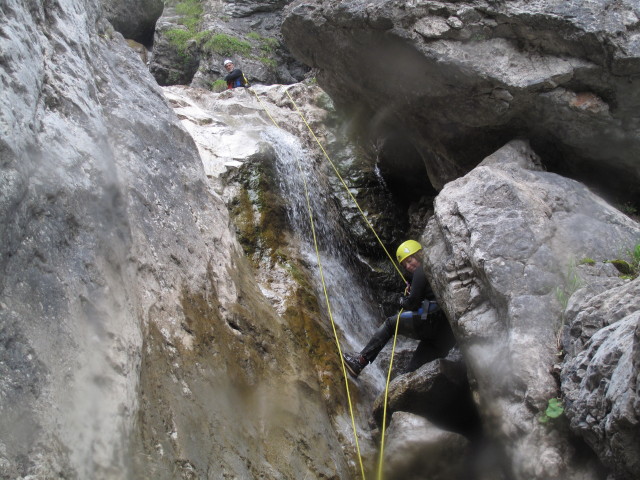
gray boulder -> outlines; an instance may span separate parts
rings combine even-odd
[[[469,449],[469,442],[461,435],[438,428],[423,417],[403,412],[397,412],[392,415],[385,442],[385,453],[384,464],[385,478],[392,480],[458,480],[464,478],[465,466],[460,459],[465,457]]]
[[[640,467],[640,388],[638,382],[640,374],[640,279],[634,279],[586,297],[576,292],[577,301],[572,299],[567,315],[568,323],[564,343],[567,354],[562,366],[561,383],[567,416],[572,430],[582,437],[619,479],[631,480],[636,478]]]
[[[506,142],[519,135],[526,136],[551,170],[606,186],[613,197],[638,199],[640,180],[637,160],[640,149],[638,82],[633,80],[640,72],[640,44],[637,31],[640,14],[635,0],[590,2],[559,0],[412,2],[393,0],[374,2],[353,1],[304,1],[291,3],[281,30],[287,45],[298,59],[317,70],[317,79],[341,109],[356,117],[384,153],[387,142],[391,154],[381,156],[381,170],[399,168],[412,172],[411,165],[424,164],[422,171],[437,189],[466,172]],[[403,144],[406,153],[399,160],[393,145]]]
[[[177,46],[171,39],[168,32],[181,32],[187,35],[187,28],[179,23],[181,16],[176,13],[173,5],[166,5],[162,16],[158,21],[156,26],[152,52],[149,64],[149,69],[159,85],[189,84],[199,68],[199,50],[195,40],[186,41],[184,45]]]
[[[426,262],[432,275],[432,283],[446,311],[468,365],[472,387],[487,431],[501,443],[512,463],[509,467],[515,479],[594,478],[595,468],[578,459],[568,437],[549,430],[538,421],[549,400],[560,395],[552,367],[559,361],[558,339],[562,328],[563,307],[556,294],[570,283],[572,265],[587,257],[601,261],[614,258],[637,243],[640,233],[638,225],[576,182],[541,170],[537,156],[524,141],[513,141],[487,158],[469,174],[446,185],[435,201],[435,211],[422,240],[427,252]]]
[[[431,422],[449,430],[468,435],[475,435],[479,428],[478,419],[470,392],[465,365],[460,354],[457,349],[453,349],[451,353],[445,358],[435,360],[424,365],[417,370],[397,377],[389,384],[387,411],[388,416],[397,411],[407,412],[425,417]],[[378,424],[382,423],[384,403],[384,395],[380,394],[373,405],[373,415]]]

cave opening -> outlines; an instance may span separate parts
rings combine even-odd
[[[438,193],[431,183],[422,156],[409,139],[400,133],[395,132],[386,135],[379,145],[377,163],[381,177],[389,191],[404,211],[408,210],[410,206],[425,197],[435,197]]]

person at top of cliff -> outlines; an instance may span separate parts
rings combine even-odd
[[[387,343],[393,336],[398,321],[398,334],[420,340],[408,367],[408,371],[414,371],[422,365],[437,358],[445,357],[449,351],[455,344],[455,339],[449,323],[435,300],[433,292],[424,272],[422,254],[422,246],[414,240],[409,240],[402,243],[398,248],[396,254],[398,262],[412,277],[411,281],[400,300],[401,313],[387,318],[375,332],[364,348],[358,353],[343,353],[343,357],[346,368],[353,377],[357,378],[363,369],[374,360]]]
[[[229,58],[224,61],[224,67],[229,73],[223,78],[227,83],[227,89],[231,89],[239,87],[248,87],[249,83],[241,70],[235,67],[233,63]]]

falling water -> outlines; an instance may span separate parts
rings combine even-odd
[[[381,313],[354,271],[349,254],[353,249],[348,242],[348,234],[338,222],[339,214],[337,205],[327,193],[329,188],[311,157],[302,147],[296,137],[280,129],[271,128],[262,133],[276,152],[276,166],[282,194],[287,200],[289,219],[295,232],[300,238],[304,256],[311,265],[317,265],[319,256],[325,284],[327,289],[332,316],[342,336],[340,340],[342,351],[360,351],[382,319]],[[384,385],[384,373],[373,363],[357,381],[360,392],[374,395],[380,392]],[[324,298],[319,267],[314,279],[318,297]],[[309,208],[312,214],[318,250],[316,254],[310,219]],[[308,196],[305,193],[305,182]]]

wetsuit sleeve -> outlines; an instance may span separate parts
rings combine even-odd
[[[227,82],[232,82],[241,77],[242,73],[240,69],[234,69],[228,74],[223,79]]]
[[[404,310],[416,311],[420,308],[423,301],[428,298],[433,300],[434,296],[432,290],[428,282],[425,274],[423,268],[419,268],[414,272],[411,284],[410,295],[404,298],[402,305]]]

